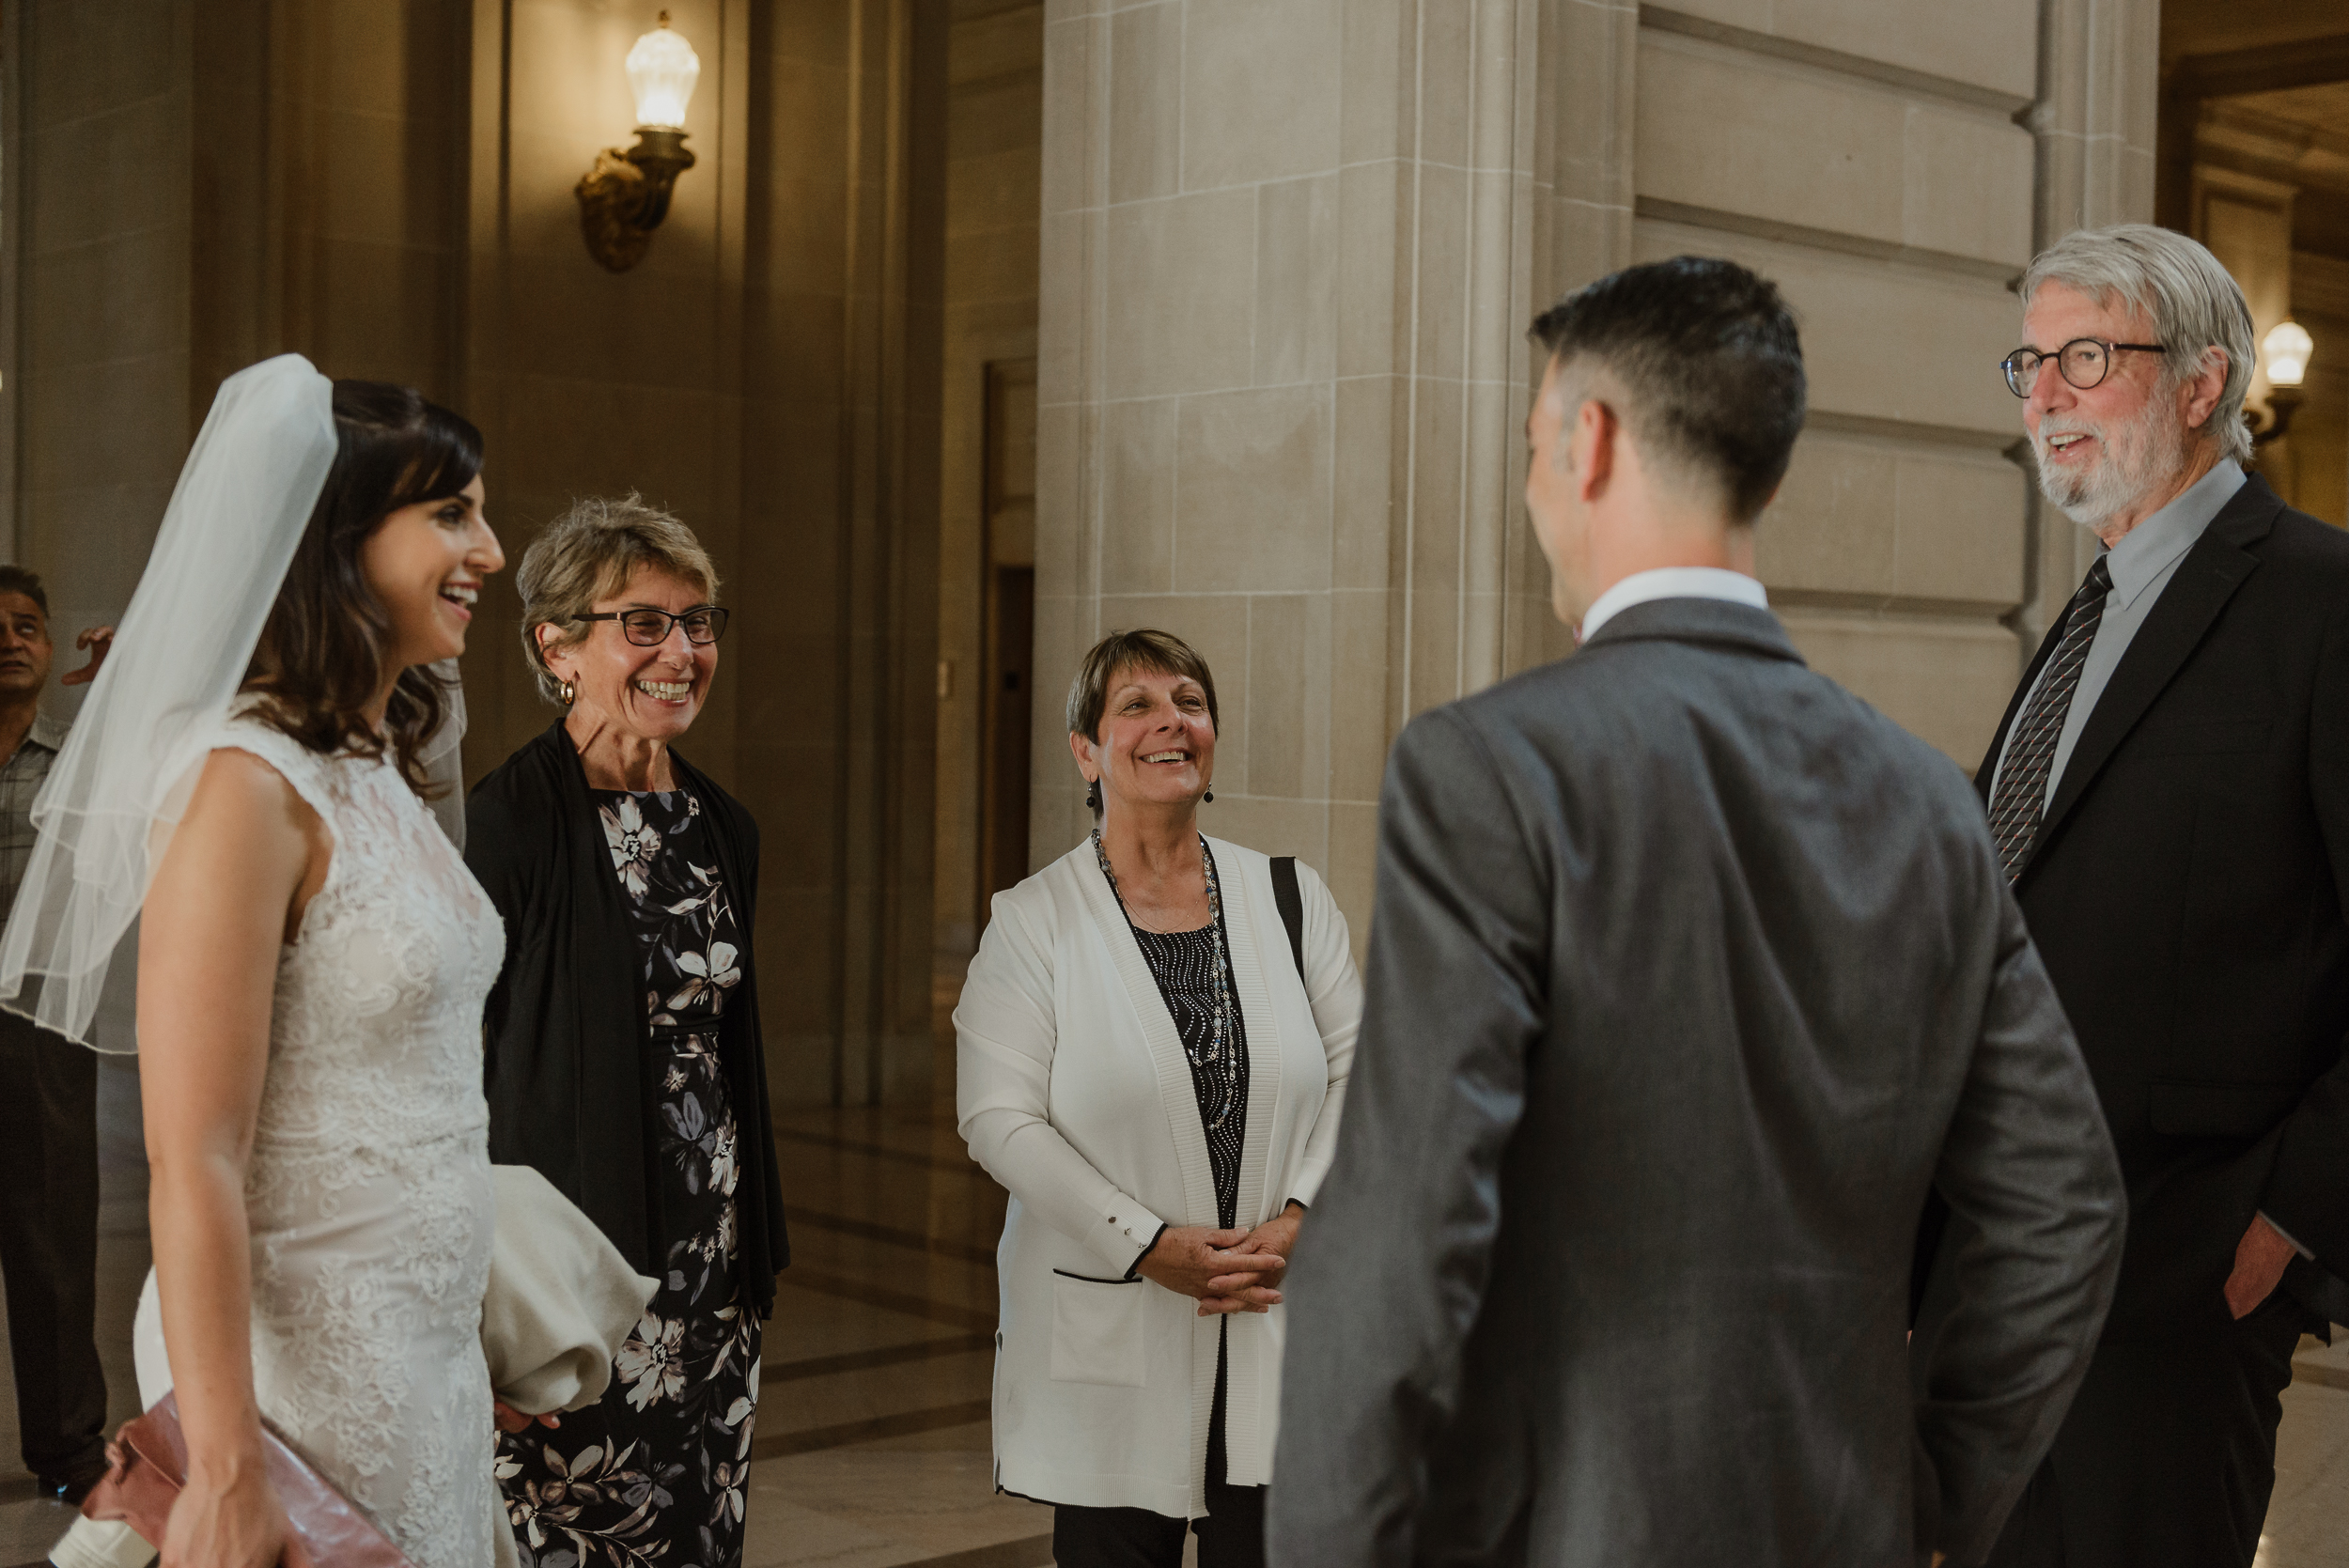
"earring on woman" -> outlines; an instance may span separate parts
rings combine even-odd
[[[566,707],[575,705],[577,691],[574,681],[565,679],[559,684],[559,699]]]
[[[1212,803],[1215,798],[1212,789],[1207,789],[1204,795],[1204,801],[1206,803]]]
[[[1086,800],[1087,808],[1097,813],[1102,806],[1099,782],[1096,780],[1089,783]]]

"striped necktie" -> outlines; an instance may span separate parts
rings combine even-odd
[[[2049,772],[2086,657],[2100,624],[2103,608],[2112,585],[2105,556],[2099,556],[2066,609],[2063,635],[2013,736],[1999,771],[1989,821],[2002,866],[2012,883],[2028,858],[2043,818]]]

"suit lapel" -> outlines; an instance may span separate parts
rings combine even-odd
[[[1974,778],[1977,794],[1987,807],[1999,760],[2001,755],[2009,734],[2026,699],[2034,688],[2043,668],[2060,643],[2068,620],[2070,606],[2068,600],[2065,610],[2050,627],[2016,688]]]
[[[2031,871],[2069,814],[2121,743],[2189,658],[2237,589],[2260,563],[2246,547],[2266,536],[2282,503],[2254,475],[2242,488],[2187,553],[2133,639],[2085,724],[2017,880]]]

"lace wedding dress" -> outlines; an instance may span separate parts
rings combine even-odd
[[[504,953],[501,920],[428,812],[388,761],[323,757],[250,717],[236,718],[215,744],[264,759],[317,811],[334,840],[327,876],[279,962],[270,1048],[245,1193],[252,1234],[254,1373],[263,1417],[383,1528],[418,1568],[487,1568],[505,1525],[494,1481],[491,1392],[478,1337],[492,1240],[493,1203],[482,1081],[481,1014]]]

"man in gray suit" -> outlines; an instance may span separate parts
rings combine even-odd
[[[1534,323],[1549,360],[1531,418],[1528,500],[1562,619],[1581,624],[1582,653],[1416,719],[1395,745],[1384,789],[1366,1009],[1337,1159],[1289,1273],[1283,1420],[1268,1511],[1271,1560],[1286,1568],[1417,1563],[1908,1565],[1981,1558],[2049,1442],[2093,1347],[2118,1270],[2124,1197],[2093,1090],[1964,776],[1948,761],[1803,664],[1753,578],[1753,523],[1781,478],[1804,412],[1797,329],[1774,287],[1731,263],[1685,257],[1613,274]],[[1912,1250],[1930,1188],[1980,1228],[1919,1402],[1905,1366]]]

